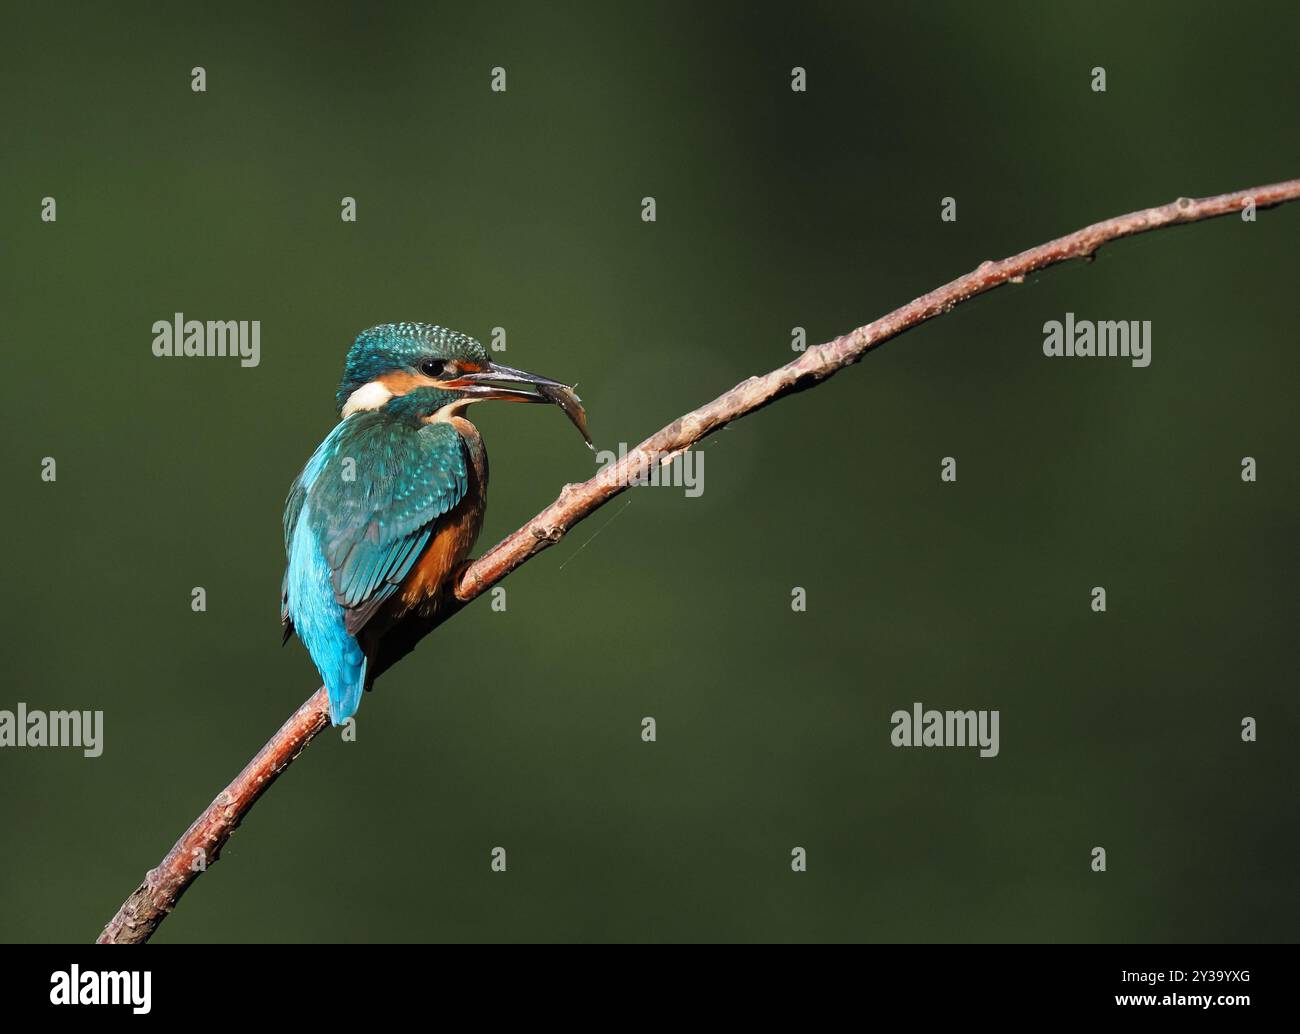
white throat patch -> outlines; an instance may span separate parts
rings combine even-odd
[[[354,391],[349,397],[342,410],[342,417],[346,418],[357,412],[380,409],[394,396],[392,391],[385,385],[379,381],[371,381]]]

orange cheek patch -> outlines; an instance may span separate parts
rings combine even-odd
[[[380,376],[377,381],[395,396],[405,395],[420,387],[442,387],[441,382],[427,376],[407,371],[394,371]]]
[[[459,377],[460,373],[479,372],[487,368],[483,365],[457,362],[458,374],[447,380],[439,380],[426,375],[409,371],[392,371],[376,379],[377,383],[381,384],[394,396],[404,395],[422,387],[453,388],[467,386]]]

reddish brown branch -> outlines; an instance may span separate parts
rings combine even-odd
[[[566,485],[554,503],[461,572],[454,592],[461,605],[480,595],[537,553],[559,541],[573,527],[636,480],[636,474],[687,449],[725,425],[788,394],[808,388],[861,359],[871,349],[977,295],[1068,259],[1091,257],[1104,243],[1160,228],[1240,212],[1249,200],[1260,210],[1300,198],[1300,179],[1202,199],[1187,199],[1109,219],[1003,260],[983,262],[977,269],[844,336],[807,350],[799,358],[763,376],[751,377],[709,403],[675,420],[586,483]],[[205,866],[215,862],[223,845],[258,798],[317,733],[328,725],[328,703],[322,688],[303,705],[182,836],[157,868],[151,870],[100,935],[99,943],[141,943],[148,939],[202,869],[194,860],[202,858]]]
[[[255,802],[318,733],[329,724],[328,696],[323,686],[296,711],[229,785],[215,799],[183,835],[156,868],[148,872],[143,883],[128,898],[98,937],[98,943],[145,943],[199,873],[218,859],[221,849]]]

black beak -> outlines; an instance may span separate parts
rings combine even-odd
[[[473,398],[487,400],[491,399],[509,401],[555,404],[561,408],[581,433],[588,446],[594,450],[594,445],[587,430],[585,412],[578,397],[572,387],[549,378],[490,362],[486,370],[462,374],[448,384]],[[521,390],[511,385],[525,385],[534,390]]]

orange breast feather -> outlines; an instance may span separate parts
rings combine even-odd
[[[402,602],[408,607],[413,607],[436,595],[450,573],[468,556],[481,526],[483,507],[481,494],[469,494],[451,511],[441,518],[428,544],[403,583],[400,592]]]

